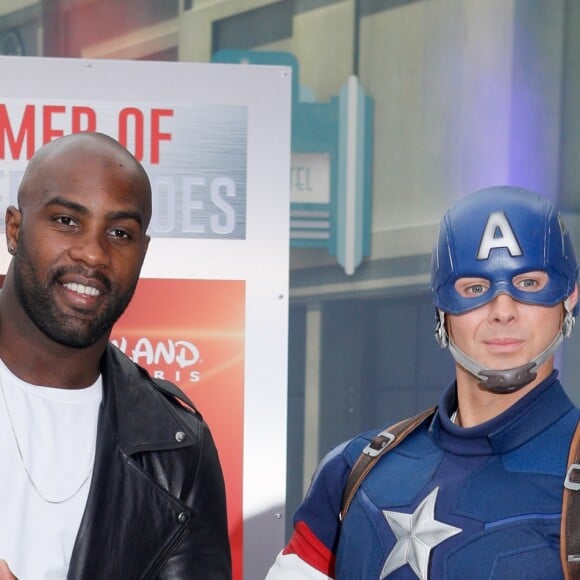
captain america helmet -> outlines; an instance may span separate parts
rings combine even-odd
[[[435,307],[446,313],[460,314],[481,306],[504,292],[520,302],[545,306],[553,306],[565,300],[574,290],[578,273],[578,269],[569,233],[552,202],[531,191],[510,186],[497,186],[480,190],[461,198],[442,218],[437,242],[433,250],[431,265],[431,285]],[[549,276],[545,287],[533,292],[522,290],[514,285],[513,277],[531,271],[543,271]],[[456,281],[463,277],[487,279],[489,287],[483,294],[467,297],[461,296],[455,288]]]

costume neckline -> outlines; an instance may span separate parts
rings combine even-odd
[[[529,440],[552,424],[568,411],[575,407],[564,391],[557,377],[558,373],[554,370],[546,379],[501,414],[477,426],[464,428],[451,423],[450,416],[457,407],[456,382],[451,383],[444,391],[439,402],[437,417],[432,424],[431,429],[437,443],[446,450],[463,455],[477,455],[499,453],[504,453],[513,449]]]

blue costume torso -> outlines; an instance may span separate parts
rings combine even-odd
[[[465,429],[454,425],[448,417],[456,407],[455,384],[450,385],[444,392],[434,419],[420,427],[380,460],[363,482],[342,525],[337,520],[341,497],[348,473],[364,447],[375,433],[358,437],[330,453],[322,463],[305,500],[295,515],[295,523],[305,527],[336,558],[335,579],[368,580],[381,578],[447,580],[535,579],[547,580],[563,578],[559,550],[562,493],[569,445],[580,414],[564,392],[554,371],[550,377],[501,415],[479,426]]]

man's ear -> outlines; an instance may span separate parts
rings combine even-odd
[[[15,253],[18,242],[19,232],[22,216],[20,210],[13,206],[8,206],[6,210],[5,219],[5,233],[8,250],[11,254]]]

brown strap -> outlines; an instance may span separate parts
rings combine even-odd
[[[568,467],[564,486],[561,527],[560,553],[565,580],[580,580],[580,516],[580,423],[579,421],[570,446],[568,461]],[[434,414],[437,407],[433,407],[415,416],[395,424],[374,437],[365,448],[357,460],[350,473],[343,493],[342,506],[340,516],[341,522],[346,515],[355,494],[364,479],[382,455],[396,447],[405,437],[415,429],[425,420]]]
[[[369,444],[365,447],[355,463],[349,475],[342,497],[342,507],[339,516],[341,521],[344,519],[356,492],[364,479],[374,466],[379,459],[388,451],[393,449],[421,424],[435,413],[436,407],[432,407],[424,411],[413,417],[404,420],[386,429],[373,438]]]
[[[560,553],[565,580],[580,580],[580,457],[580,422],[579,422],[570,446],[568,461],[568,467],[564,485],[561,526]]]

